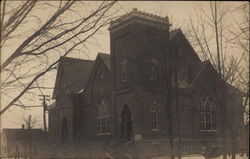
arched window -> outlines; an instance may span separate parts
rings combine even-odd
[[[212,130],[216,130],[216,107],[214,103],[214,102],[211,101],[209,97],[206,97],[202,99],[201,102],[200,112],[201,120],[200,124],[201,130],[209,131]]]
[[[109,132],[109,117],[110,117],[108,109],[104,102],[103,98],[101,98],[98,103],[97,108],[97,134],[100,135],[107,135],[111,134]]]
[[[159,131],[159,108],[155,106],[154,105],[151,109],[151,113],[152,121],[151,119],[152,123],[152,131]]]
[[[152,56],[151,55],[150,62],[151,69],[150,72],[151,70],[150,76],[150,80],[156,80],[157,78],[156,63],[157,63],[156,59]]]
[[[127,80],[127,60],[124,56],[121,61],[121,67],[122,71],[121,69],[122,73],[122,79],[125,83]]]

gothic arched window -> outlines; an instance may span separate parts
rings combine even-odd
[[[151,109],[151,115],[152,119],[151,117],[152,126],[153,127],[151,127],[153,131],[158,131],[159,129],[159,108],[155,106],[154,105]]]
[[[127,80],[127,59],[123,57],[121,61],[121,67],[122,71],[121,69],[122,73],[122,79],[125,83]]]
[[[109,112],[107,106],[106,106],[104,101],[103,98],[101,98],[98,103],[97,108],[97,134],[100,135],[108,135],[109,133],[109,116],[110,118]]]
[[[157,78],[156,64],[156,60],[152,55],[150,59],[151,70],[149,71],[151,71],[150,76],[150,80],[156,80]]]
[[[201,118],[200,125],[201,130],[216,130],[216,107],[214,103],[209,97],[205,97],[207,98],[203,98],[201,101],[200,114]]]

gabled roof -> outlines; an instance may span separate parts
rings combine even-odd
[[[219,83],[215,81],[219,81],[220,78],[218,73],[212,64],[209,60],[206,60],[202,62],[200,66],[196,66],[200,68],[199,72],[196,75],[193,80],[191,84],[193,85],[191,86],[198,85],[196,84],[200,82],[198,81],[206,82],[210,81],[209,83],[213,84],[216,88],[218,84],[219,86]]]
[[[203,74],[210,76],[212,76],[212,77],[217,79],[218,81],[219,79],[219,75],[215,68],[214,67],[209,60],[205,60],[207,61],[204,61],[201,63],[200,70],[196,75],[193,80],[191,84],[194,85],[200,77],[205,75]],[[232,85],[226,82],[226,84],[227,88],[231,89],[233,92],[237,93],[242,96],[244,96],[244,93]],[[210,74],[208,75],[208,71],[210,70],[212,74]],[[215,84],[214,82],[213,84]]]
[[[105,53],[98,53],[97,57],[99,55],[102,60],[109,70],[111,71],[111,64],[110,55]]]
[[[177,29],[170,31],[170,40],[171,40],[176,36],[178,32],[181,32],[181,29]]]
[[[63,57],[59,63],[56,80],[55,84],[55,88],[53,94],[53,98],[57,97],[56,96],[56,94],[62,87],[66,89],[74,92],[78,92],[80,89],[84,88],[88,81],[88,79],[93,67],[94,61],[78,59],[74,58],[67,57]],[[63,85],[61,84],[60,83],[61,82],[65,84]]]
[[[56,102],[51,103],[53,104],[48,105],[47,110],[50,110],[48,111],[55,109],[56,105]]]
[[[192,86],[196,81],[197,79],[198,81],[198,79],[205,70],[207,65],[211,64],[209,60],[205,60],[207,61],[203,61],[201,64],[199,72],[196,74],[191,83]]]
[[[88,82],[89,83],[93,78],[96,71],[97,71],[98,65],[100,62],[100,60],[103,61],[104,64],[111,73],[111,64],[110,55],[105,53],[98,53],[95,60],[93,67],[93,68],[89,77]]]
[[[186,50],[187,49],[191,51],[187,51],[191,53],[187,55],[190,56],[194,57],[194,59],[195,59],[197,63],[201,63],[201,61],[198,55],[195,50],[194,50],[192,46],[180,28],[170,31],[170,45],[172,45],[174,47],[180,47],[177,45],[183,44],[187,46]]]
[[[103,66],[106,70],[107,68],[108,74],[105,74],[105,76],[107,75],[111,78],[112,78],[111,73],[111,66],[110,55],[105,53],[98,53],[94,62],[92,70],[89,76],[88,81],[85,88],[80,89],[76,94],[80,97],[81,103],[83,103],[85,105],[89,105],[91,102],[90,98],[91,94],[89,90],[91,89],[91,85],[94,80],[95,76],[96,78],[97,73],[99,70],[99,68],[103,68]],[[84,98],[81,98],[82,96]]]

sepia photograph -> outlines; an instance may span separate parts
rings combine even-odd
[[[124,1],[46,0],[2,0],[0,11],[1,44],[0,49],[0,82],[1,86],[0,99],[0,159],[249,159],[249,33],[250,25],[249,16],[250,2],[246,1]]]

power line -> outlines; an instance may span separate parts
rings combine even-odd
[[[124,12],[128,14],[129,13],[118,1],[117,3],[121,8]]]

